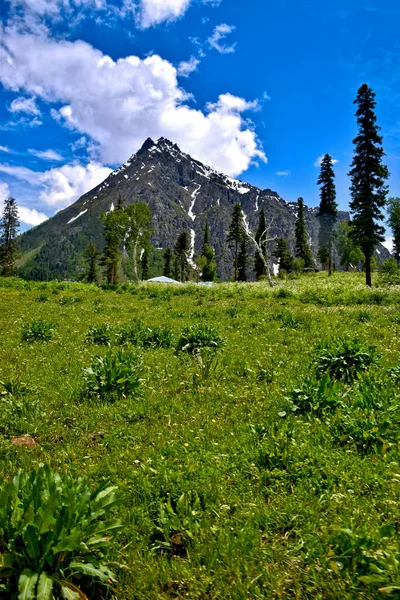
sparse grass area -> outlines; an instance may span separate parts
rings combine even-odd
[[[100,484],[118,485],[125,499],[114,515],[124,526],[107,558],[126,567],[117,571],[116,600],[176,599],[221,600],[275,599],[344,600],[398,597],[400,584],[400,384],[400,287],[366,289],[361,274],[336,273],[330,279],[322,273],[280,283],[272,290],[265,284],[225,284],[209,288],[192,285],[123,287],[113,291],[79,284],[29,283],[18,280],[0,280],[0,477],[9,479],[20,468],[27,472],[43,463],[75,480],[85,473],[93,490]],[[212,368],[206,368],[196,353],[177,351],[182,335],[206,333],[211,326],[212,338],[224,341],[212,357]],[[100,364],[98,357],[108,357],[107,384],[113,392],[114,371],[121,381],[112,403],[97,390],[86,396],[87,370]],[[328,341],[356,339],[357,377],[336,376],[349,352]],[[36,321],[54,325],[53,337],[33,343],[22,342],[23,327]],[[129,364],[120,357],[133,355],[140,366],[140,385],[130,387]],[[13,446],[11,439],[28,433],[38,443],[32,447]],[[376,363],[364,357],[376,346]]]

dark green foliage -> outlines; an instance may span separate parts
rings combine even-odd
[[[172,260],[173,256],[172,249],[169,247],[164,250],[163,256],[164,260],[164,264],[163,275],[166,277],[171,277],[172,275]]]
[[[160,502],[154,531],[152,549],[159,552],[167,553],[174,556],[186,557],[188,550],[192,544],[198,540],[201,534],[202,524],[201,516],[202,514],[202,507],[198,495],[189,492],[181,494],[177,501],[173,502],[171,497],[169,496],[166,502]]]
[[[257,230],[255,236],[255,240],[259,245],[261,240],[261,244],[260,246],[265,257],[267,254],[267,244],[265,238],[261,239],[267,227],[266,222],[264,210],[262,207],[259,214],[259,221]],[[254,260],[254,268],[255,274],[257,279],[262,276],[266,275],[265,265],[257,251]]]
[[[338,223],[335,234],[336,248],[338,252],[341,266],[347,271],[349,271],[350,267],[356,267],[365,262],[365,257],[360,247],[355,244],[353,233],[353,228],[352,224],[346,221]]]
[[[397,263],[400,263],[400,197],[393,197],[388,199],[387,207],[388,217],[388,223],[391,228],[392,232],[393,240],[393,248],[392,253]]]
[[[400,263],[397,263],[394,257],[390,258],[382,263],[379,269],[379,278],[382,283],[388,285],[400,285]]]
[[[18,207],[15,199],[10,197],[4,201],[4,206],[2,218],[0,220],[0,274],[4,276],[9,276],[13,270],[18,253],[18,245],[17,241],[18,229],[20,225],[18,213]]]
[[[110,346],[113,340],[114,335],[112,327],[107,323],[99,325],[89,327],[85,337],[85,341],[91,343],[95,344],[100,345]]]
[[[190,253],[190,245],[188,233],[184,231],[178,237],[176,242],[174,251],[175,263],[175,278],[179,281],[184,282],[188,280],[189,265],[188,261]]]
[[[321,344],[316,349],[314,362],[318,376],[323,377],[325,373],[329,373],[332,379],[340,380],[346,383],[350,383],[364,374],[368,367],[376,363],[379,357],[374,346],[367,346],[357,339],[345,338],[337,338]]]
[[[245,234],[243,224],[243,216],[242,209],[240,204],[235,204],[233,208],[232,220],[231,221],[227,238],[228,245],[234,248],[234,281],[238,281],[239,261],[238,263],[239,255],[239,249],[242,242],[245,237]]]
[[[147,348],[157,348],[155,347],[170,348],[173,344],[173,334],[170,328],[162,326],[147,326],[139,321],[134,323],[124,325],[119,332],[117,336],[120,345],[126,345],[130,344]]]
[[[287,241],[282,237],[278,239],[273,255],[275,257],[278,259],[279,267],[279,271],[283,270],[287,273],[292,272],[293,268],[293,264],[294,258],[288,248]]]
[[[298,198],[298,211],[295,226],[296,253],[296,257],[302,259],[304,262],[304,268],[311,268],[313,264],[313,261],[310,247],[308,243],[307,236],[307,232],[304,214],[304,202],[302,198]]]
[[[224,347],[227,341],[220,335],[218,330],[211,326],[207,325],[194,325],[183,329],[177,344],[176,350],[190,354],[195,355],[206,349],[214,351],[218,351]]]
[[[349,175],[351,179],[351,196],[350,209],[352,213],[353,235],[355,241],[361,248],[365,257],[366,285],[371,286],[371,260],[376,245],[384,240],[384,226],[377,224],[383,217],[382,210],[385,206],[388,189],[385,183],[389,176],[388,168],[381,163],[385,154],[382,147],[382,138],[379,134],[380,129],[376,123],[375,109],[376,105],[374,92],[367,84],[363,84],[358,91],[357,97],[354,102],[357,106],[356,114],[358,126],[358,136],[353,140],[354,146],[354,156]]]
[[[216,264],[215,255],[213,250],[210,244],[210,233],[208,223],[206,222],[204,230],[204,237],[201,255],[197,262],[202,272],[202,281],[214,281],[216,276]]]
[[[343,404],[343,398],[342,389],[339,383],[331,379],[328,372],[319,379],[312,376],[308,376],[300,388],[295,389],[288,395],[293,405],[292,410],[299,414],[311,414],[316,416],[320,416],[326,411],[335,410]]]
[[[117,582],[105,559],[107,551],[112,547],[112,539],[122,527],[110,517],[113,509],[120,503],[116,487],[101,482],[93,491],[83,479],[74,480],[64,475],[62,478],[47,467],[42,467],[28,474],[19,471],[12,480],[3,482],[0,487],[0,596],[12,600],[48,600],[101,598],[101,588],[109,588]]]
[[[121,206],[115,210],[106,213],[102,213],[100,217],[104,225],[104,233],[105,245],[101,262],[101,264],[105,267],[107,284],[111,285],[116,285],[119,281],[119,265],[121,254],[120,246],[124,234],[123,219],[123,210]]]
[[[77,296],[61,296],[59,300],[59,304],[62,306],[72,305],[77,303],[82,302],[82,298]]]
[[[317,183],[321,186],[320,193],[320,201],[318,217],[320,225],[319,234],[319,249],[318,256],[323,265],[328,264],[329,275],[332,275],[332,251],[333,231],[337,216],[336,190],[334,180],[335,176],[334,172],[332,159],[329,154],[325,154],[322,160],[319,178]]]
[[[238,258],[238,269],[237,280],[243,282],[247,281],[247,267],[248,257],[247,242],[246,237],[243,236],[243,238],[240,243],[239,253]]]
[[[113,401],[129,397],[137,396],[140,392],[142,365],[140,358],[137,354],[122,349],[115,351],[109,350],[105,356],[95,356],[90,367],[84,369],[83,373],[83,377],[85,384],[83,395],[89,397],[94,397],[104,400]]]
[[[87,246],[87,247],[84,253],[85,258],[87,262],[87,267],[84,279],[89,283],[98,283],[98,260],[101,255],[97,248],[96,244],[92,243]]]
[[[53,337],[55,327],[52,323],[45,321],[41,319],[36,319],[30,323],[26,323],[23,327],[21,337],[22,341],[28,342],[41,341],[50,341]]]

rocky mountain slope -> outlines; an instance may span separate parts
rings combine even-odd
[[[81,197],[78,201],[39,226],[32,229],[21,236],[21,248],[24,253],[22,275],[37,279],[72,279],[78,277],[81,270],[82,254],[88,243],[95,242],[99,248],[103,247],[103,226],[99,218],[100,212],[113,210],[119,198],[123,198],[126,204],[145,201],[152,211],[154,234],[151,241],[156,248],[173,247],[179,233],[184,230],[189,231],[192,243],[192,257],[198,255],[202,242],[202,230],[207,220],[211,231],[211,241],[216,253],[219,278],[227,280],[232,274],[232,250],[226,246],[226,238],[234,204],[240,203],[252,231],[257,227],[259,211],[263,206],[268,222],[272,221],[271,235],[285,237],[293,249],[296,204],[286,202],[275,192],[269,189],[262,190],[241,181],[232,179],[203,164],[184,153],[175,144],[164,138],[155,142],[149,138],[138,152],[119,168],[110,174],[104,182]],[[306,219],[312,249],[315,256],[317,249],[318,222],[316,217],[317,209],[306,209]],[[380,251],[384,257],[390,255],[383,246]],[[348,219],[347,213],[340,213],[339,219]]]

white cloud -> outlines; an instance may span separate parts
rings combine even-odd
[[[317,167],[321,166],[322,161],[325,155],[320,155],[322,156],[318,157],[314,164],[315,167]],[[333,165],[338,163],[340,161],[337,159],[332,159],[332,163]]]
[[[18,210],[19,216],[21,221],[27,225],[36,226],[42,223],[49,218],[45,214],[38,211],[37,210],[22,206],[18,206]]]
[[[225,24],[221,24],[216,26],[212,34],[208,39],[208,43],[210,47],[216,50],[220,53],[224,54],[233,53],[236,48],[236,42],[230,46],[219,42],[223,40],[231,33],[235,30],[235,26]]]
[[[68,206],[74,202],[82,195],[98,185],[111,173],[111,169],[92,162],[84,166],[82,165],[64,165],[60,167],[49,170],[42,174],[41,179],[44,188],[40,194],[40,199],[48,205],[58,209]]]
[[[188,77],[192,72],[196,71],[199,64],[200,64],[200,60],[195,58],[196,57],[191,57],[189,61],[184,61],[180,62],[177,68],[177,75],[183,77]]]
[[[6,199],[10,197],[11,193],[10,194],[10,189],[7,183],[3,182],[0,181],[0,203],[2,204]]]
[[[206,112],[191,107],[184,103],[188,96],[178,85],[176,67],[156,54],[142,60],[136,56],[128,56],[115,61],[83,41],[61,41],[47,37],[18,32],[15,28],[7,28],[3,37],[3,45],[0,52],[3,56],[3,67],[0,73],[0,80],[7,90],[22,90],[48,102],[61,102],[63,106],[56,114],[64,125],[90,138],[97,145],[99,161],[113,165],[124,161],[139,148],[147,137],[155,139],[164,136],[176,142],[184,151],[232,176],[236,176],[248,168],[249,164],[256,159],[266,160],[254,131],[242,115],[243,111],[256,109],[259,104],[228,94],[221,95],[217,102],[208,104]]]
[[[30,98],[18,97],[12,101],[9,108],[10,112],[17,113],[15,112],[20,112],[32,115],[39,115],[41,114],[39,110],[36,105],[35,98]]]
[[[183,16],[190,4],[191,0],[141,0],[139,11],[137,15],[137,23],[143,28],[147,28],[161,23],[167,21],[173,21]]]
[[[82,195],[101,183],[111,172],[110,169],[94,162],[91,162],[86,165],[74,164],[68,164],[41,172],[34,171],[24,167],[11,166],[6,164],[0,164],[0,171],[28,183],[33,186],[41,188],[39,196],[40,201],[41,201],[57,210],[68,206],[77,200]]]
[[[94,8],[98,10],[105,9],[107,5],[106,0],[8,0],[14,9],[22,9],[26,12],[30,12],[43,17],[52,17],[59,20],[61,11],[71,12],[73,9]]]
[[[278,176],[287,177],[291,174],[291,171],[287,170],[283,171],[278,171],[277,174]]]
[[[85,136],[82,136],[79,138],[74,142],[69,145],[74,153],[75,151],[86,147],[87,143],[87,138],[86,140]]]
[[[29,149],[28,152],[37,157],[44,160],[55,161],[61,161],[64,159],[63,158],[59,153],[54,150],[50,149],[45,151],[41,151],[33,149]]]
[[[0,152],[9,153],[11,152],[10,148],[8,146],[4,146],[0,145]]]

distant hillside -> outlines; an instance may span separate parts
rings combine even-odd
[[[272,235],[286,237],[293,250],[296,204],[284,201],[277,193],[269,189],[262,190],[241,181],[232,179],[197,161],[181,151],[175,144],[164,138],[155,142],[149,138],[138,152],[119,168],[109,175],[105,181],[84,195],[76,202],[47,221],[23,234],[19,240],[23,254],[20,263],[20,274],[27,278],[42,280],[48,279],[77,279],[82,271],[82,253],[89,243],[95,242],[99,248],[103,248],[103,226],[99,219],[100,212],[113,210],[121,196],[127,204],[145,201],[152,211],[154,234],[151,240],[155,248],[173,247],[179,233],[184,230],[190,232],[195,257],[201,249],[203,224],[208,221],[211,232],[211,241],[216,253],[219,278],[228,280],[232,272],[232,250],[227,247],[226,240],[233,205],[240,202],[251,229],[256,230],[259,210],[263,207],[268,221],[273,221]],[[313,253],[316,257],[318,229],[317,209],[306,209],[306,220]],[[160,257],[153,256],[153,276],[161,267]],[[389,253],[382,245],[379,249],[381,259],[389,257]],[[348,218],[348,214],[343,212],[338,217],[343,220]]]

